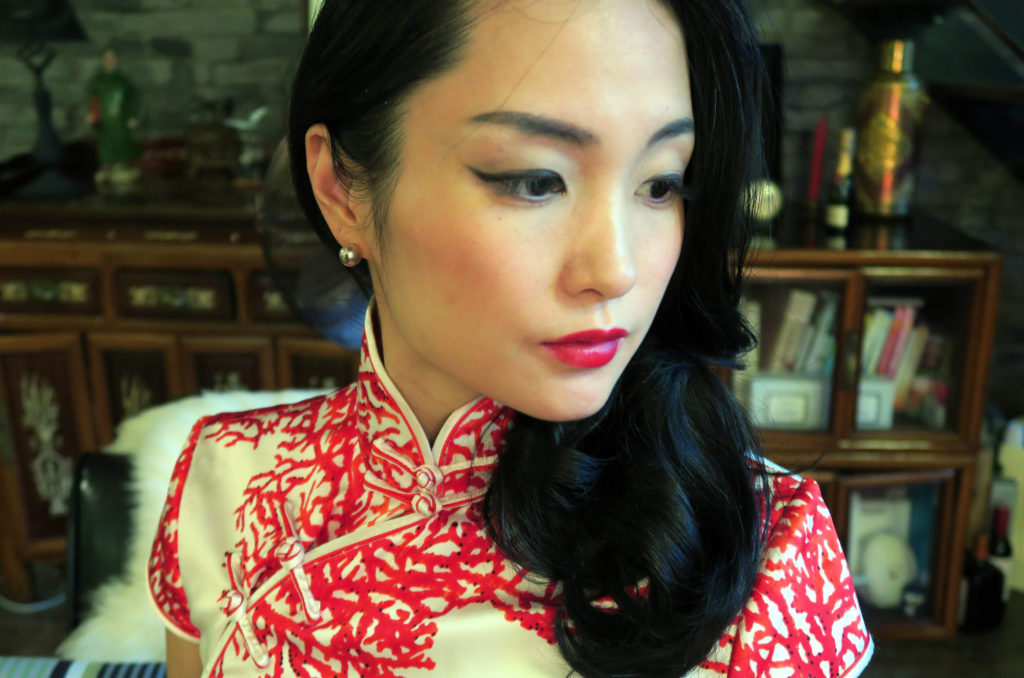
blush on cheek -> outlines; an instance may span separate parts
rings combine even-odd
[[[469,312],[479,312],[479,306],[500,292],[494,280],[495,267],[489,265],[489,259],[483,252],[474,252],[471,248],[456,250],[454,248],[429,262],[433,283],[438,286],[448,307],[452,309],[463,309]]]

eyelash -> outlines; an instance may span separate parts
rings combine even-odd
[[[553,193],[564,194],[567,190],[563,181],[556,173],[543,170],[493,174],[470,168],[472,172],[482,181],[488,184],[501,196],[520,198],[532,203],[542,203]],[[525,190],[532,182],[536,188],[537,182],[542,182],[546,189],[539,193],[535,193]]]
[[[672,173],[650,179],[642,185],[645,186],[652,186],[658,183],[663,183],[667,184],[667,194],[673,197],[686,201],[691,200],[694,196],[694,191],[689,187],[683,184],[683,178],[681,174]],[[657,200],[660,204],[666,202],[663,198]]]
[[[564,195],[567,190],[563,180],[556,173],[544,170],[492,174],[473,168],[469,168],[479,179],[491,186],[501,196],[521,199],[530,203],[539,204],[548,200],[552,194]],[[683,184],[681,174],[671,173],[645,181],[643,186],[652,186],[658,183],[666,184],[667,193],[662,193],[663,197],[654,199],[657,204],[666,204],[665,195],[684,200],[693,199],[693,191]],[[531,191],[539,186],[539,191]]]

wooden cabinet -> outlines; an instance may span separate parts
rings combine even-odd
[[[752,260],[742,308],[762,338],[758,349],[747,356],[750,369],[730,375],[733,391],[761,428],[769,457],[797,472],[807,469],[821,482],[846,552],[871,631],[882,637],[950,636],[955,632],[957,598],[985,399],[985,387],[992,347],[1002,260],[993,253],[781,250],[760,252]]]
[[[61,559],[64,547],[64,521],[71,466],[78,454],[110,443],[120,421],[145,408],[205,390],[343,387],[355,377],[358,355],[318,337],[292,316],[265,269],[251,198],[237,195],[234,201],[219,198],[207,205],[183,199],[142,201],[93,199],[76,205],[0,204],[0,526],[0,560],[6,596],[21,600],[31,595],[23,564],[41,558]],[[323,247],[310,232],[309,248]]]

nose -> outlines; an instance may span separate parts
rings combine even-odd
[[[611,198],[605,198],[577,211],[570,249],[563,270],[562,280],[565,291],[574,296],[590,296],[597,300],[611,299],[623,296],[635,285],[637,278],[633,236],[626,206]]]

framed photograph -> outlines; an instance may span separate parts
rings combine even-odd
[[[856,420],[857,428],[861,430],[882,430],[892,428],[893,424],[895,385],[892,379],[881,377],[862,377],[858,394]]]
[[[830,401],[831,379],[827,376],[807,376],[792,374],[756,373],[749,376],[749,392],[748,401],[749,413],[759,427],[792,430],[822,430],[828,427],[828,405]]]

